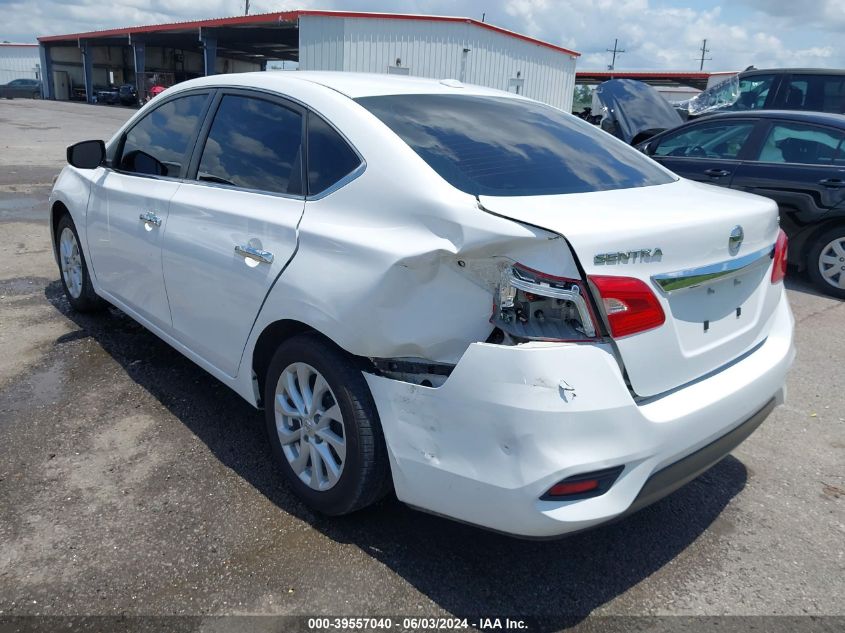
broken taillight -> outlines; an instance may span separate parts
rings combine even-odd
[[[611,335],[616,338],[634,334],[658,327],[665,322],[665,314],[655,294],[647,284],[637,278],[610,276],[590,276],[589,278],[596,288],[601,298]]]
[[[596,323],[584,291],[585,287],[581,280],[548,275],[519,264],[504,268],[494,301],[494,309],[491,321],[504,332],[518,340],[567,341],[593,340],[596,336]]]

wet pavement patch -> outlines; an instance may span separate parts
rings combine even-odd
[[[19,278],[0,280],[0,299],[12,296],[22,296],[42,293],[44,288],[49,284],[51,280],[41,277],[19,277]]]

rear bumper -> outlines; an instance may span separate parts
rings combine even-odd
[[[749,435],[784,398],[785,375],[794,355],[792,340],[793,319],[784,294],[767,326],[770,335],[759,347],[719,372],[644,404],[633,401],[609,347],[536,343],[514,347],[483,344],[471,345],[445,384],[436,389],[366,374],[385,432],[397,496],[406,503],[442,515],[511,534],[536,538],[550,537],[585,529],[630,513],[675,490],[717,462]],[[609,491],[600,496],[576,501],[552,501],[539,499],[554,483],[573,475],[624,465],[624,470]]]
[[[761,409],[740,425],[708,445],[651,475],[630,507],[625,511],[624,516],[633,513],[665,497],[702,474],[725,457],[754,432],[777,406],[774,397]]]

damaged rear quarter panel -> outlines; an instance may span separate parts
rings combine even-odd
[[[288,318],[305,323],[356,356],[386,358],[411,357],[455,364],[471,342],[484,341],[494,328],[490,323],[493,295],[502,266],[514,261],[563,276],[579,274],[568,247],[558,235],[485,212],[474,197],[451,187],[393,133],[375,119],[376,126],[365,135],[348,134],[367,162],[363,175],[325,198],[308,201],[299,229],[299,245],[296,255],[268,296],[247,345],[248,359],[259,334],[272,322]]]

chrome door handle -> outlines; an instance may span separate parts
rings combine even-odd
[[[234,249],[236,253],[244,257],[252,259],[256,261],[271,264],[274,259],[273,253],[255,248],[248,245],[244,246],[240,245],[236,245]]]
[[[160,217],[159,217],[154,213],[149,211],[140,214],[138,218],[146,223],[154,224],[156,227],[160,227],[162,222]]]
[[[729,175],[730,173],[729,171],[721,169],[708,169],[703,172],[707,175],[713,177],[723,177]]]

